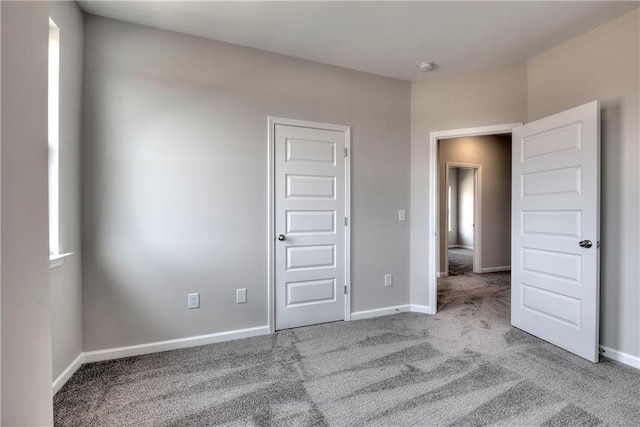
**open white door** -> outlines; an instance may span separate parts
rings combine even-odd
[[[512,325],[593,362],[598,362],[599,328],[599,245],[600,175],[599,106],[597,100],[589,103],[519,127],[513,130],[512,262],[512,288],[511,319]]]

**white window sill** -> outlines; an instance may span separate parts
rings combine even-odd
[[[50,263],[50,269],[53,269],[62,266],[64,263],[65,258],[69,257],[70,256],[74,254],[72,253],[64,253],[62,254],[50,255],[49,259]]]

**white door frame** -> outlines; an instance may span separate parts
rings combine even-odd
[[[474,228],[473,233],[474,237],[473,246],[473,273],[481,273],[481,235],[480,230],[482,229],[481,216],[481,197],[482,169],[481,165],[456,162],[445,162],[445,193],[449,185],[449,172],[451,168],[466,169],[471,169],[473,172],[473,185],[474,209],[473,216]],[[441,276],[448,276],[449,272],[448,257],[448,250],[441,255],[444,257],[444,274]],[[445,236],[440,236],[441,240]]]
[[[350,149],[351,137],[351,127],[349,126],[279,117],[268,116],[268,177],[267,181],[268,187],[268,209],[267,216],[268,220],[267,233],[268,273],[268,294],[267,298],[268,310],[268,323],[269,333],[275,333],[275,245],[276,241],[275,230],[275,217],[274,213],[275,205],[275,124],[285,125],[337,131],[345,133],[345,149],[347,154],[345,158],[345,254],[344,282],[346,287],[344,315],[345,322],[351,320],[351,291],[350,276],[351,270],[350,235],[351,217],[350,210],[351,200],[350,169],[351,153]]]
[[[437,310],[437,281],[439,245],[439,217],[438,213],[439,209],[438,196],[438,141],[442,139],[501,134],[512,133],[513,129],[523,124],[521,123],[511,123],[507,124],[430,132],[429,155],[429,169],[430,173],[428,234],[429,242],[429,272],[428,284],[429,306],[430,309],[428,314],[436,314]]]

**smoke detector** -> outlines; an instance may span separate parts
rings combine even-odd
[[[425,61],[425,62],[420,63],[418,69],[419,67],[420,72],[426,73],[427,72],[431,71],[435,68],[435,64],[434,63]]]

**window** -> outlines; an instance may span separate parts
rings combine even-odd
[[[49,239],[50,269],[62,265],[65,257],[71,255],[70,253],[63,254],[60,250],[59,221],[59,111],[60,51],[60,30],[52,19],[49,19],[48,71],[48,149],[49,157],[48,166],[49,226]]]
[[[58,171],[59,157],[59,29],[53,20],[49,19],[48,71],[48,144],[49,160],[48,164],[49,200],[49,251],[51,256],[59,254],[59,175]]]
[[[453,186],[449,185],[448,190],[447,200],[448,206],[448,231],[451,232],[453,231],[452,224],[453,226],[452,215],[452,187]]]

